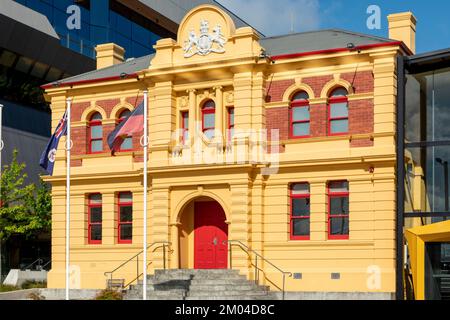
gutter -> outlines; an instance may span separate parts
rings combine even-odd
[[[400,46],[407,55],[413,55],[410,49],[401,41],[395,41],[391,42],[373,44],[357,46],[351,49],[347,48],[337,48],[322,50],[308,52],[287,54],[271,56],[270,58],[275,61],[280,60],[297,58],[302,57],[315,55],[336,53],[340,52],[353,51],[365,50],[383,47],[396,46]],[[138,73],[108,77],[85,80],[61,83],[56,82],[40,86],[43,89],[59,88],[79,85],[120,80],[134,78],[139,79]]]

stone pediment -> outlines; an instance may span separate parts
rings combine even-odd
[[[151,63],[150,69],[154,68],[175,67],[179,65],[196,64],[207,62],[222,61],[231,59],[255,57],[259,55],[261,48],[258,42],[259,38],[256,32],[250,27],[245,27],[236,29],[234,22],[228,14],[216,6],[208,5],[202,5],[193,9],[188,13],[181,22],[179,27],[176,41],[172,39],[160,39],[155,46],[156,53],[154,58]]]

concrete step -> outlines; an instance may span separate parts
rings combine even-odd
[[[263,296],[267,295],[267,291],[257,291],[251,290],[253,291],[232,290],[229,290],[227,291],[217,292],[199,291],[193,292],[189,291],[187,294],[188,297],[199,297],[220,296],[224,296],[222,297],[231,296]]]
[[[242,282],[239,284],[225,284],[221,285],[215,284],[210,284],[206,285],[202,284],[195,284],[190,286],[189,289],[190,292],[199,291],[209,291],[207,292],[220,291],[234,290],[245,291],[249,291],[253,290],[258,291],[268,291],[268,287],[258,286],[253,283],[242,283]]]

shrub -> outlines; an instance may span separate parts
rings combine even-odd
[[[123,296],[121,292],[119,291],[108,289],[103,289],[95,298],[95,300],[123,300]]]
[[[12,291],[19,290],[19,288],[15,286],[9,285],[4,285],[0,284],[0,292],[7,292]]]
[[[21,288],[24,289],[42,288],[46,288],[47,287],[47,283],[44,281],[40,281],[28,280],[23,283],[22,282]]]
[[[40,293],[35,293],[33,292],[29,294],[28,297],[29,299],[34,300],[45,300],[45,297],[39,294]]]

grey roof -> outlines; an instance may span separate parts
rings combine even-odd
[[[276,55],[317,51],[328,49],[346,48],[348,43],[352,43],[357,46],[392,42],[391,39],[361,34],[343,30],[334,29],[315,31],[291,34],[279,36],[263,38],[259,41],[266,50],[267,54],[272,56]],[[90,72],[77,76],[60,80],[60,84],[118,76],[123,73],[130,74],[146,69],[150,64],[150,62],[154,55],[152,54],[106,68]]]
[[[210,4],[219,7],[228,13],[233,20],[237,28],[246,26],[250,26],[257,31],[260,36],[264,36],[264,35],[235,14],[219,3],[214,0],[138,0],[142,3],[151,8],[172,21],[178,24],[180,24],[182,20],[189,11],[195,7],[205,4]]]
[[[345,48],[347,44],[352,43],[356,46],[390,42],[392,41],[391,39],[362,34],[339,29],[325,29],[327,30],[322,30],[298,33],[264,38],[260,40],[261,45],[264,47],[269,55],[274,55],[300,53],[338,48]]]
[[[3,15],[42,32],[59,40],[59,38],[57,34],[48,20],[47,17],[12,0],[1,0],[0,15]]]

